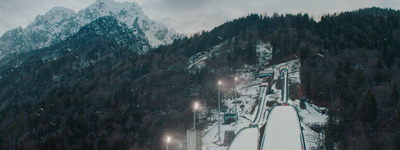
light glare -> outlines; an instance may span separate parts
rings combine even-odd
[[[166,141],[168,143],[170,143],[171,139],[170,135],[169,137],[168,135]]]
[[[194,109],[197,110],[199,106],[198,102],[195,102],[194,105]]]

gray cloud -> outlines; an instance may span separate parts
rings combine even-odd
[[[400,0],[304,0],[300,1],[288,0],[114,0],[121,2],[127,1],[132,2],[137,2],[142,8],[145,13],[152,19],[163,23],[179,32],[189,35],[204,30],[209,30],[227,21],[253,13],[272,15],[275,12],[282,14],[287,13],[307,13],[317,19],[324,14],[345,11],[353,10],[361,8],[376,6],[381,7],[389,7],[395,9],[400,9]],[[86,7],[95,1],[95,0],[6,0],[0,0],[0,36],[7,30],[20,26],[25,27],[34,20],[37,15],[43,14],[55,6],[60,6],[73,9],[77,12],[81,9]]]

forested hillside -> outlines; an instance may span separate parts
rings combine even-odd
[[[196,34],[189,38],[177,40],[172,44],[151,50],[146,55],[139,55],[131,49],[138,48],[142,45],[129,45],[130,41],[119,41],[119,37],[127,37],[131,40],[138,39],[126,32],[113,32],[120,30],[118,25],[108,32],[96,32],[91,27],[101,27],[101,21],[96,21],[65,41],[37,51],[19,54],[11,60],[7,60],[1,69],[0,88],[0,141],[1,149],[7,149],[10,144],[18,149],[127,149],[132,146],[136,149],[160,149],[163,133],[167,130],[184,132],[190,128],[192,113],[189,106],[193,99],[204,99],[210,107],[215,108],[217,104],[216,80],[231,77],[246,65],[258,65],[255,49],[256,42],[270,42],[273,47],[273,64],[296,58],[301,59],[301,84],[299,93],[315,104],[329,108],[329,119],[324,131],[326,149],[400,149],[399,87],[400,65],[399,61],[400,51],[400,11],[376,8],[368,8],[355,11],[323,16],[318,23],[307,14],[262,16],[254,14],[227,22],[209,31]],[[194,72],[187,71],[188,59],[199,52],[210,52],[210,58],[206,60],[206,66]],[[260,71],[254,68],[253,72]]]
[[[314,29],[314,36],[309,36],[304,39],[304,44],[299,47],[302,65],[302,77],[303,91],[307,97],[317,104],[329,107],[329,119],[326,132],[325,143],[328,149],[332,149],[336,143],[339,149],[399,149],[400,139],[399,132],[400,128],[399,101],[399,91],[398,87],[400,82],[400,65],[399,61],[400,51],[400,21],[400,11],[375,8],[369,8],[356,11],[324,16]]]

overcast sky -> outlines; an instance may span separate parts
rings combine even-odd
[[[204,30],[210,30],[219,25],[227,21],[240,17],[245,16],[251,13],[266,14],[270,16],[276,11],[280,14],[289,13],[307,13],[318,20],[324,14],[344,11],[355,10],[361,8],[376,6],[386,8],[400,9],[400,0],[114,0],[120,2],[129,1],[137,2],[142,8],[149,18],[165,24],[167,26],[174,29],[178,32],[188,35]],[[6,31],[21,26],[24,28],[35,19],[38,14],[43,15],[53,7],[60,6],[73,9],[77,12],[95,2],[95,0],[0,0],[0,36]]]

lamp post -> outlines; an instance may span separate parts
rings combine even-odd
[[[220,91],[221,81],[219,81],[218,84],[218,141],[221,141],[220,134]]]
[[[166,141],[166,150],[168,150],[168,147],[171,140],[171,137],[169,136],[167,136]]]
[[[194,117],[193,122],[193,130],[197,130],[195,128],[195,114],[196,110],[200,107],[199,106],[198,102],[196,102],[195,101],[194,106],[193,112],[194,116],[193,119]]]
[[[234,86],[234,90],[235,94],[234,93],[235,99],[235,114],[238,115],[237,110],[237,94],[236,87],[236,83],[238,79],[239,78],[235,77],[235,81],[234,84],[235,82]],[[236,125],[237,123],[238,117],[237,119],[236,117]]]

